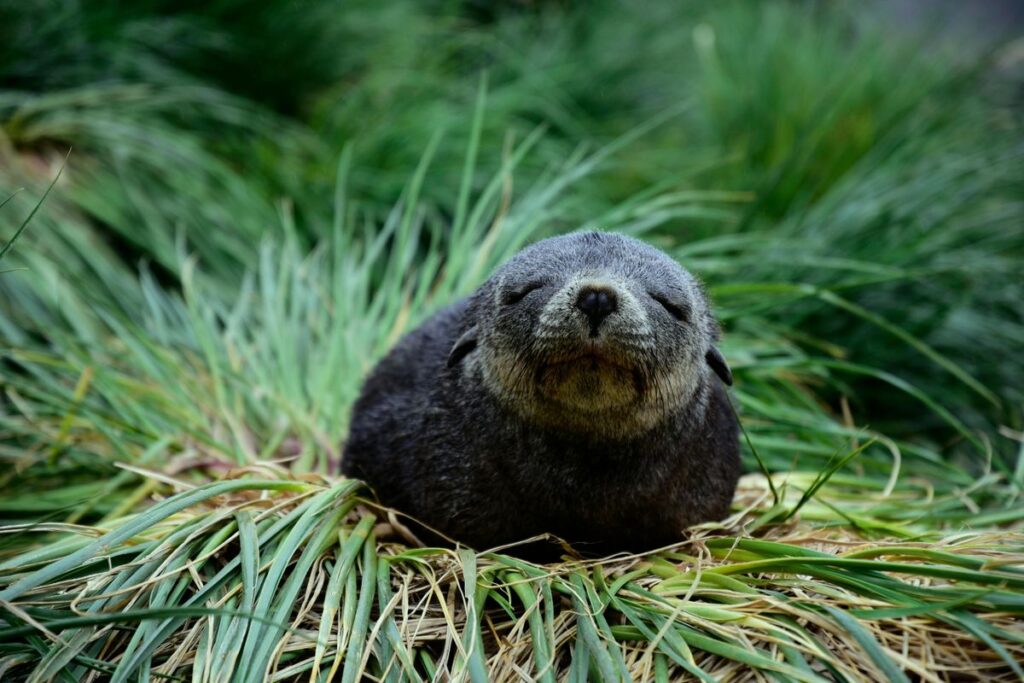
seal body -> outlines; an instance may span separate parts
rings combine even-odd
[[[605,233],[582,233],[544,240],[520,252],[470,297],[439,312],[401,340],[371,373],[355,406],[342,463],[344,474],[365,480],[381,500],[455,540],[481,550],[547,533],[562,538],[586,554],[642,550],[676,542],[689,525],[722,518],[728,510],[740,472],[737,425],[722,382],[732,382],[727,366],[714,345],[717,329],[698,281],[666,255],[637,240]]]

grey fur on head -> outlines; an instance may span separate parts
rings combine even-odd
[[[478,377],[500,402],[520,416],[560,430],[574,431],[598,438],[623,438],[646,431],[665,419],[677,407],[691,401],[709,367],[708,353],[721,358],[714,346],[718,331],[698,280],[663,253],[637,240],[601,233],[584,233],[538,243],[522,251],[489,279],[470,300],[470,317],[475,323],[452,349],[451,359],[464,362],[463,375]],[[616,310],[600,321],[598,329],[577,304],[582,291],[608,292],[615,301]],[[732,383],[723,361],[718,367],[726,369],[723,379]],[[468,344],[475,350],[462,360]]]
[[[498,270],[470,298],[440,312],[402,340],[371,374],[357,403],[343,461],[344,473],[365,479],[383,500],[459,541],[481,548],[550,532],[593,551],[637,549],[673,541],[689,525],[725,515],[739,474],[737,427],[720,381],[731,384],[729,368],[715,346],[718,330],[700,283],[671,258],[641,241],[613,234],[589,232],[543,240],[525,249]]]

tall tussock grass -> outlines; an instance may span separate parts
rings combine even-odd
[[[0,18],[0,667],[3,680],[762,680],[1017,680],[1024,676],[1022,490],[1024,484],[1023,147],[1016,105],[1020,43],[953,50],[931,35],[902,34],[855,6],[726,2],[510,6],[492,12],[468,3],[262,3],[257,12],[241,4],[48,2],[3,5]],[[663,247],[704,280],[725,330],[722,348],[737,376],[733,398],[743,424],[745,474],[729,520],[692,529],[675,546],[647,554],[534,566],[498,549],[422,548],[394,511],[381,509],[358,483],[337,477],[350,406],[370,365],[427,314],[469,292],[509,255],[536,238],[581,227],[626,232]]]

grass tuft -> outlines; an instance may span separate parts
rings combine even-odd
[[[153,666],[152,675],[245,680],[319,679],[334,670],[355,681],[362,676],[419,680],[441,675],[482,681],[522,675],[538,680],[599,674],[603,680],[648,679],[659,669],[671,677],[689,674],[708,680],[735,675],[743,668],[798,681],[924,677],[952,669],[984,681],[1017,676],[1024,646],[1017,636],[1024,579],[1020,534],[965,532],[944,538],[938,530],[922,530],[914,540],[887,540],[843,526],[813,530],[788,518],[749,533],[750,524],[772,505],[764,479],[748,478],[740,485],[743,510],[724,522],[695,529],[687,540],[653,555],[535,566],[501,554],[410,548],[395,533],[383,512],[367,504],[354,482],[262,481],[243,478],[182,491],[82,546],[80,532],[46,530],[51,543],[81,547],[61,561],[36,568],[9,561],[0,566],[5,583],[4,605],[17,598],[20,611],[1,632],[9,662],[32,656],[37,674],[58,661],[75,680],[98,671],[124,681]],[[856,495],[867,505],[885,505],[883,495],[825,483],[832,495]],[[787,501],[788,513],[803,502]],[[24,639],[41,631],[50,637]]]

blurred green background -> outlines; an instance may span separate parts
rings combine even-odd
[[[1024,479],[1021,434],[1024,397],[1024,203],[1020,15],[998,3],[957,18],[909,3],[803,2],[367,2],[291,1],[123,2],[0,2],[0,201],[0,245],[13,236],[63,165],[61,178],[5,258],[0,283],[0,454],[9,465],[7,514],[34,514],[81,503],[82,516],[121,505],[116,497],[95,498],[133,480],[110,463],[132,461],[177,471],[297,456],[299,468],[335,468],[350,404],[368,367],[409,325],[476,285],[494,265],[528,240],[581,227],[627,231],[665,248],[706,281],[726,329],[725,351],[737,374],[737,398],[755,444],[771,469],[816,468],[860,437],[880,440],[853,464],[858,476],[890,477],[894,451],[904,470],[958,486],[994,470],[1015,497]],[[54,485],[73,491],[47,502],[31,494]]]

